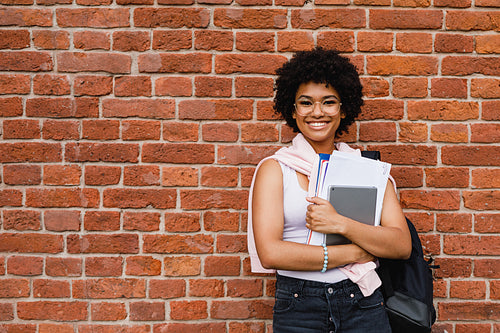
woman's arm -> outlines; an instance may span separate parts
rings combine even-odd
[[[353,220],[338,214],[328,201],[317,197],[307,199],[313,204],[308,206],[308,210],[306,218],[307,226],[312,230],[325,233],[337,233],[342,235],[372,254],[377,257],[396,259],[407,259],[411,253],[411,238],[404,215],[393,187],[390,181],[388,181],[385,192],[381,217],[381,226],[371,226]]]
[[[320,270],[323,266],[323,247],[284,241],[283,236],[284,217],[283,210],[283,178],[281,168],[278,162],[274,160],[268,160],[261,165],[257,172],[253,190],[252,207],[253,229],[257,252],[262,265],[266,268],[289,270]],[[354,262],[365,262],[373,260],[373,256],[353,243],[348,245],[328,246],[329,260],[328,269]]]

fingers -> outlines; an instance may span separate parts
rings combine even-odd
[[[306,200],[311,203],[314,204],[320,205],[329,204],[329,201],[326,200],[316,196],[317,197],[306,197]]]

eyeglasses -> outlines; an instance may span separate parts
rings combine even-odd
[[[342,103],[334,98],[328,98],[322,101],[318,101],[314,102],[311,100],[306,98],[302,98],[297,100],[295,104],[294,104],[296,112],[301,116],[306,116],[313,112],[315,107],[315,104],[318,103],[320,104],[320,110],[325,114],[331,116],[336,115],[340,110]]]

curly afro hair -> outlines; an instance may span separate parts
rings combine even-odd
[[[274,100],[274,108],[275,112],[283,117],[286,122],[295,132],[299,132],[296,122],[293,118],[295,98],[297,90],[301,84],[311,82],[325,84],[334,88],[339,95],[342,103],[341,111],[345,117],[341,121],[336,133],[337,136],[347,131],[348,126],[352,124],[361,111],[361,106],[363,105],[362,92],[362,86],[356,69],[347,58],[340,56],[338,52],[333,50],[327,50],[320,48],[316,48],[310,51],[304,51],[298,52],[286,63],[276,71],[277,77],[275,85],[276,94]]]

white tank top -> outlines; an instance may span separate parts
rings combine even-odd
[[[297,176],[296,171],[289,167],[279,162],[282,170],[283,175],[284,221],[283,239],[287,241],[305,244],[309,230],[305,225],[306,209],[309,204],[306,200],[307,192],[300,187]],[[277,270],[280,275],[309,280],[332,283],[340,282],[348,277],[338,269],[331,269],[322,274],[318,268],[318,271],[299,271]]]

